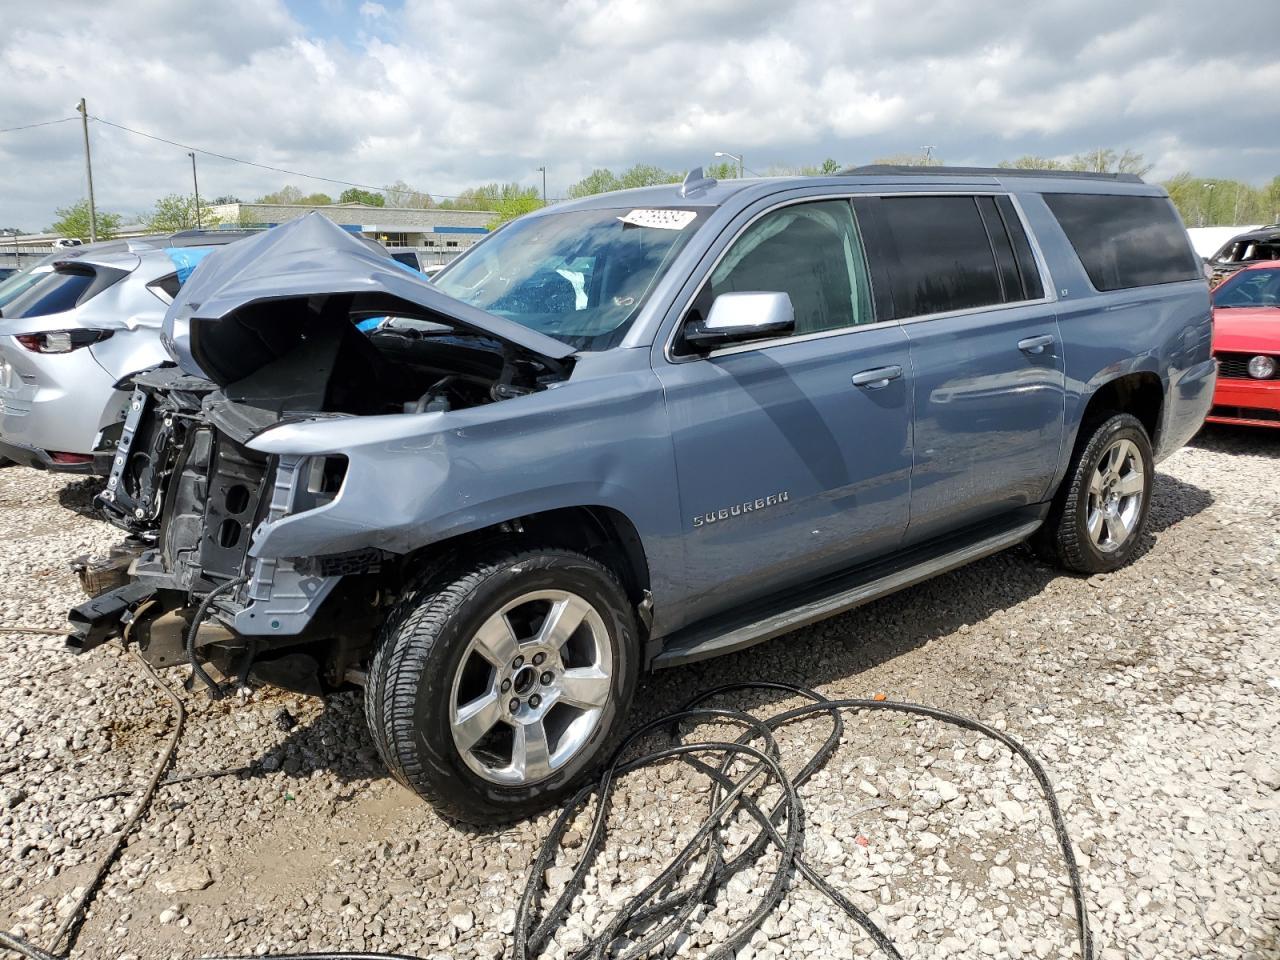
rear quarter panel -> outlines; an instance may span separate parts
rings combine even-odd
[[[1212,322],[1207,282],[1194,280],[1100,293],[1094,289],[1077,254],[1039,193],[1018,194],[1044,255],[1058,296],[1058,317],[1063,344],[1066,381],[1064,437],[1058,464],[1057,479],[1065,475],[1086,407],[1096,391],[1108,382],[1131,373],[1150,372],[1160,379],[1164,396],[1160,424],[1154,440],[1156,459],[1162,459],[1186,442],[1198,430],[1211,403],[1215,365],[1212,355]]]

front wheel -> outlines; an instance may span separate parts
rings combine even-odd
[[[1154,463],[1150,440],[1142,423],[1130,414],[1116,414],[1103,421],[1078,445],[1070,467],[1043,527],[1033,539],[1033,545],[1044,559],[1075,572],[1092,574],[1114,570],[1128,563],[1136,555],[1145,526],[1154,480]]]
[[[638,645],[634,617],[625,593],[612,571],[586,557],[569,551],[548,548],[517,552],[502,549],[472,561],[465,569],[437,577],[410,596],[388,622],[371,668],[366,693],[366,713],[378,749],[394,776],[449,817],[474,823],[494,823],[528,815],[562,798],[616,743],[635,687]]]

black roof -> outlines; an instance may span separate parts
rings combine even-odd
[[[1228,244],[1235,243],[1242,240],[1274,240],[1280,237],[1280,224],[1273,224],[1246,231],[1232,237]]]
[[[1144,183],[1140,176],[1129,173],[1098,173],[1086,171],[1011,168],[927,166],[878,164],[873,164],[847,168],[841,171],[839,175],[912,176],[928,177],[941,176],[957,176],[1018,177],[1095,180],[1131,183]]]

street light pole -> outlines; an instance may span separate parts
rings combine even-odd
[[[92,175],[90,145],[87,122],[87,110],[85,98],[81,98],[76,109],[81,115],[87,179],[90,222],[90,242],[96,242],[97,237],[96,210]]]
[[[194,191],[197,221],[197,229],[202,229],[202,224],[200,202],[198,187],[196,160],[194,152],[188,152],[188,155],[191,159]]]
[[[1208,196],[1206,206],[1208,207],[1209,217],[1211,221],[1213,220],[1212,211],[1212,192],[1216,184],[1212,182],[1203,183],[1203,187],[1208,191]],[[1203,213],[1201,226],[1204,226],[1203,217]]]
[[[932,154],[935,148],[935,145],[922,145],[924,165],[930,165]]]
[[[713,156],[720,158],[727,158],[735,160],[738,164],[739,170],[738,178],[741,179],[744,177],[744,169],[745,171],[743,156],[721,151],[716,151]]]
[[[547,202],[546,171],[545,165],[535,169],[542,173],[542,195],[543,205],[546,206]]]

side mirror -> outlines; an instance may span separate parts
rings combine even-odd
[[[704,352],[723,346],[786,335],[794,332],[795,326],[793,305],[788,294],[781,292],[739,292],[721,294],[714,301],[706,319],[687,322],[683,331],[683,340],[696,351]]]

